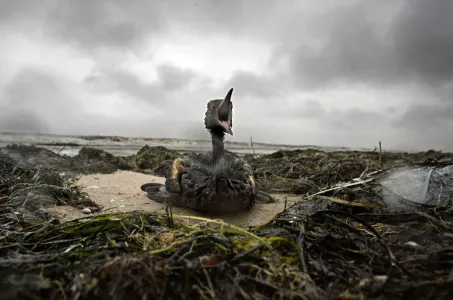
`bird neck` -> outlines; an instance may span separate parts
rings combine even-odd
[[[218,161],[223,157],[224,151],[224,144],[223,142],[225,134],[223,130],[219,129],[215,128],[217,129],[212,129],[210,130],[212,141],[212,147],[213,161],[214,163]]]

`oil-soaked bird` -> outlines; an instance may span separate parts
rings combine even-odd
[[[226,133],[232,135],[232,104],[231,97],[234,89],[230,89],[224,99],[216,99],[208,102],[204,121],[206,129],[210,132],[212,140],[212,151],[207,153],[191,153],[182,158],[175,159],[170,167],[166,177],[165,185],[154,183],[148,183],[141,186],[141,190],[147,192],[147,196],[152,200],[162,203],[166,201],[172,205],[189,208],[194,210],[215,213],[228,213],[248,210],[257,202],[273,202],[274,200],[271,196],[257,190],[251,167],[248,163],[235,154],[224,149],[224,138]]]

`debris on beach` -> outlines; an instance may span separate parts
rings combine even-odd
[[[0,267],[0,285],[4,299],[354,299],[394,299],[411,298],[448,299],[452,297],[453,212],[451,206],[453,168],[450,154],[433,160],[426,154],[384,153],[380,163],[375,152],[282,151],[250,159],[259,183],[268,190],[294,191],[301,195],[301,200],[258,227],[242,228],[217,220],[199,217],[174,215],[169,206],[165,214],[136,212],[92,214],[84,218],[62,223],[45,214],[45,204],[56,203],[86,207],[95,212],[94,204],[83,206],[84,201],[90,202],[86,195],[82,195],[72,179],[78,172],[100,172],[92,167],[119,166],[126,166],[138,171],[138,155],[120,160],[93,150],[84,159],[80,156],[75,160],[56,156],[40,148],[20,148],[0,149]],[[149,147],[145,151],[161,151],[144,170],[154,173],[171,161],[173,152]]]
[[[400,153],[382,152],[381,162],[377,151],[336,151],[326,152],[314,149],[296,150],[289,151],[281,150],[268,155],[263,155],[255,158],[247,157],[249,163],[253,168],[256,181],[263,191],[270,192],[301,194],[311,194],[332,186],[340,182],[347,182],[359,177],[365,172],[371,172],[380,170],[405,166],[411,164],[435,161],[442,163],[453,162],[453,154],[440,152],[431,150],[426,152],[412,153]]]
[[[58,205],[69,205],[81,209],[88,208],[94,212],[98,212],[103,208],[98,205],[89,199],[87,194],[81,192],[79,188],[75,185],[75,177],[68,174],[59,172],[48,166],[38,163],[41,161],[56,162],[55,156],[45,151],[39,152],[33,152],[38,155],[30,155],[30,152],[16,153],[10,153],[3,148],[0,152],[0,203],[11,212],[15,214],[21,213],[26,214],[32,214],[37,211],[45,211],[45,206]]]
[[[166,172],[166,168],[170,165],[174,158],[178,157],[181,153],[159,146],[154,147],[144,146],[134,155],[123,157],[119,156],[115,156],[101,149],[86,147],[82,147],[78,154],[73,157],[60,155],[48,149],[34,146],[12,144],[2,148],[2,152],[17,159],[25,161],[31,165],[38,166],[42,166],[63,172],[69,172],[81,174],[92,174],[97,173],[106,174],[115,172],[118,170],[129,170],[159,176],[164,176]]]

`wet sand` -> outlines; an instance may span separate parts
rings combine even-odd
[[[87,192],[92,200],[104,207],[100,213],[110,211],[124,212],[138,210],[165,213],[164,205],[153,201],[147,198],[146,194],[140,190],[140,186],[145,183],[152,182],[164,183],[165,178],[129,171],[118,171],[112,174],[95,174],[82,176],[77,183],[83,191]],[[173,214],[180,215],[199,216],[216,219],[221,219],[227,222],[235,225],[244,227],[257,225],[268,220],[284,209],[286,196],[288,207],[296,201],[300,200],[300,196],[292,195],[279,194],[273,196],[278,200],[276,203],[266,204],[256,204],[251,211],[223,217],[206,215],[187,209],[172,207]],[[53,206],[45,209],[58,217],[61,221],[67,221],[88,216],[80,210],[70,206]]]

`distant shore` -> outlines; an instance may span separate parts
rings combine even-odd
[[[134,154],[145,145],[152,146],[163,146],[170,149],[182,152],[203,152],[211,150],[211,141],[207,140],[196,140],[165,138],[152,138],[92,135],[91,136],[71,135],[64,135],[33,133],[24,133],[0,132],[0,147],[15,143],[20,144],[39,146],[64,155],[73,156],[77,155],[80,149],[85,146],[101,149],[117,156],[126,156]],[[239,154],[268,154],[279,150],[312,149],[316,149],[324,151],[345,151],[349,150],[368,151],[374,150],[370,148],[327,147],[308,145],[295,145],[275,144],[259,143],[253,142],[253,149],[250,143],[225,141],[225,145],[228,150]]]

